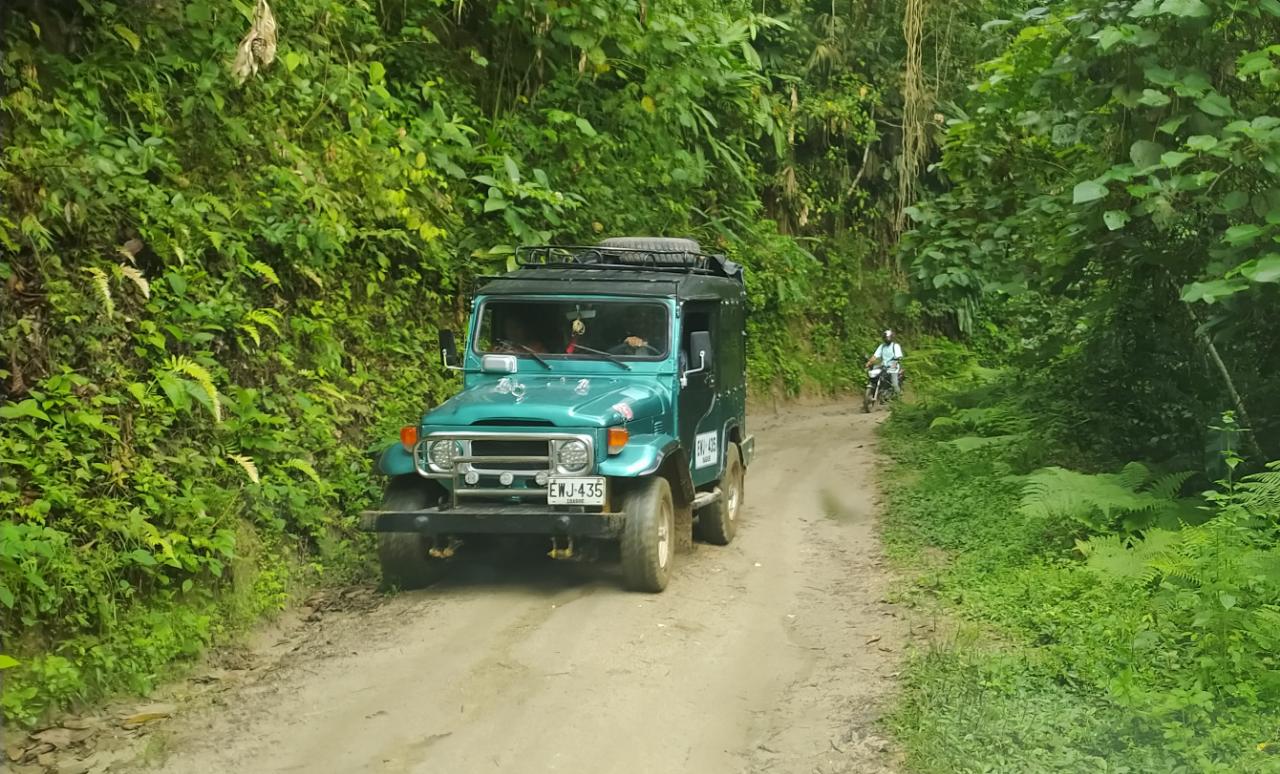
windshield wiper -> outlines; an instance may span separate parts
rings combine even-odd
[[[620,360],[613,354],[599,350],[580,344],[575,344],[575,350],[583,350],[600,356],[628,371],[632,370],[631,366]]]
[[[537,352],[528,346],[523,344],[515,344],[519,349],[527,354],[531,357],[546,369],[551,371],[549,363],[541,357]]]
[[[503,341],[506,346],[517,348],[522,352],[529,355],[547,370],[551,370],[549,364],[534,350],[527,345],[517,342]]]

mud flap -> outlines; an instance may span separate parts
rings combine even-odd
[[[693,550],[693,510],[691,505],[676,504],[674,513],[676,537],[675,545],[677,552],[687,553]]]

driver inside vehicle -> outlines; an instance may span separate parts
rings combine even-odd
[[[627,334],[620,343],[609,348],[608,353],[618,355],[652,356],[661,354],[662,331],[665,317],[661,310],[639,307],[634,311],[625,329]]]
[[[548,350],[541,336],[535,332],[529,322],[522,314],[512,314],[507,317],[503,328],[504,334],[499,340],[497,351],[509,353],[530,352],[537,354],[546,354]]]

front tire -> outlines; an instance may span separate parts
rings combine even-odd
[[[425,535],[414,532],[379,532],[377,536],[379,561],[382,573],[383,587],[405,590],[424,588],[439,580],[446,571],[445,561],[431,558],[428,554],[429,540]],[[389,483],[384,494],[383,510],[420,510],[432,506],[431,491],[427,483],[414,475],[395,478]]]
[[[623,573],[627,587],[636,591],[655,593],[665,590],[670,577],[675,554],[676,542],[674,507],[670,483],[660,476],[639,481],[623,498],[623,508],[626,519],[620,547]]]
[[[721,498],[711,506],[702,510],[698,521],[700,536],[706,541],[715,545],[728,545],[736,535],[738,515],[743,498],[743,483],[744,475],[739,448],[736,443],[730,443],[726,453],[725,467],[720,484]]]
[[[869,384],[864,393],[862,405],[862,409],[863,413],[870,413],[873,405],[873,387]]]

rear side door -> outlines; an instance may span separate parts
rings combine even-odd
[[[680,358],[684,369],[697,369],[700,363],[699,355],[691,349],[690,335],[698,330],[708,332],[711,337],[711,351],[707,352],[704,371],[688,374],[687,383],[681,388],[677,406],[678,437],[689,456],[693,481],[696,487],[712,482],[720,477],[723,425],[717,400],[718,359],[716,353],[720,343],[717,339],[719,307],[715,302],[701,301],[689,301],[682,303],[680,346]]]

